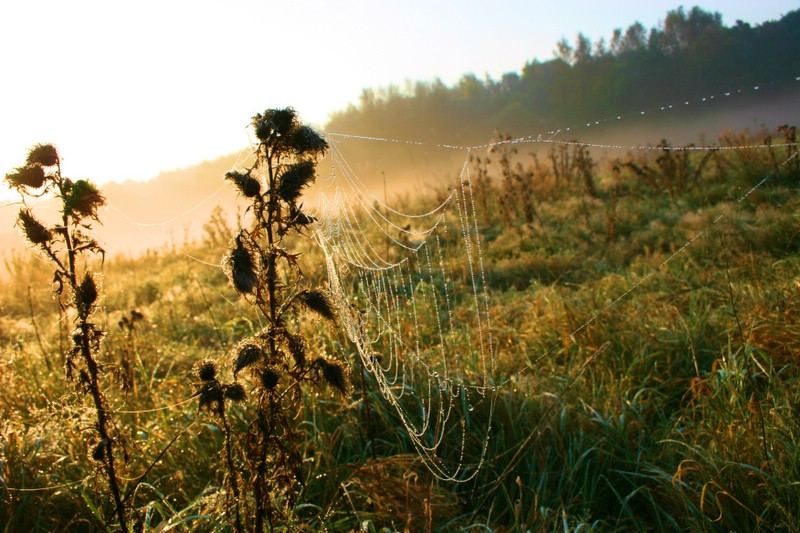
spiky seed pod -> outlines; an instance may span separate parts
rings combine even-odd
[[[254,259],[251,253],[243,244],[241,237],[237,237],[235,246],[225,257],[223,261],[223,267],[229,279],[236,290],[242,294],[248,294],[253,292],[257,285],[257,276]]]
[[[249,173],[243,173],[236,171],[231,171],[226,173],[225,178],[231,180],[243,196],[250,198],[257,196],[260,192],[260,182],[252,177]]]
[[[335,320],[335,314],[333,306],[327,295],[322,290],[305,290],[299,296],[299,298],[304,305],[309,309],[317,313],[324,318],[332,321]]]
[[[43,168],[38,165],[28,165],[23,167],[17,168],[15,172],[6,174],[5,178],[9,185],[15,188],[25,187],[38,188],[42,186],[45,182],[46,177]]]
[[[346,394],[347,390],[347,382],[344,369],[338,362],[330,361],[320,357],[317,361],[320,365],[322,369],[322,374],[324,379],[328,384],[336,389],[342,394]]]
[[[215,379],[217,374],[217,369],[216,364],[211,360],[207,359],[202,361],[197,365],[196,370],[197,375],[199,379],[205,382],[211,381]]]
[[[277,384],[279,380],[280,376],[276,371],[270,368],[262,370],[261,377],[261,381],[262,385],[266,390],[270,390],[274,389]]]
[[[79,311],[83,316],[88,315],[98,296],[97,287],[92,275],[88,272],[84,276],[83,280],[77,288],[75,296],[76,305]]]
[[[298,367],[304,367],[306,360],[306,347],[304,339],[298,335],[294,335],[287,332],[286,335],[286,339],[289,350],[295,362]]]
[[[306,155],[314,157],[323,154],[328,148],[328,143],[318,134],[311,128],[307,126],[299,126],[293,134],[292,145],[297,155]]]
[[[242,346],[239,350],[234,366],[234,377],[242,369],[252,365],[263,358],[264,352],[258,345],[248,343]]]
[[[47,144],[36,144],[29,152],[27,158],[27,165],[54,166],[59,163],[59,157],[56,149],[53,145]]]
[[[290,204],[295,202],[300,195],[303,189],[314,180],[314,163],[310,161],[301,161],[290,166],[280,177],[280,181],[278,187],[278,195],[285,201]]]
[[[272,135],[285,136],[289,133],[296,124],[297,119],[295,110],[290,107],[280,109],[268,109],[263,114],[259,113],[253,117],[252,122],[257,137],[262,141],[267,141]]]
[[[101,441],[94,446],[92,453],[92,458],[96,461],[102,461],[105,456],[105,442]]]
[[[19,211],[18,220],[18,224],[22,229],[27,239],[33,244],[38,245],[48,243],[52,238],[51,231],[35,218],[29,210],[25,209]]]
[[[64,201],[64,212],[69,216],[77,215],[97,219],[97,209],[105,204],[105,199],[98,190],[90,181],[80,179],[74,182],[65,194]]]
[[[231,383],[233,384],[226,385],[224,389],[224,393],[225,397],[233,401],[237,402],[241,401],[245,399],[246,395],[244,388],[240,383]]]

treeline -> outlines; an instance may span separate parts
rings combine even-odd
[[[581,33],[573,43],[563,40],[556,44],[555,59],[542,62],[535,60],[526,64],[521,71],[504,74],[500,80],[480,79],[473,74],[465,74],[456,85],[448,86],[441,81],[409,83],[403,88],[364,89],[358,104],[334,115],[327,126],[329,131],[365,134],[387,134],[431,141],[470,142],[483,141],[496,128],[521,133],[530,133],[662,103],[667,103],[772,82],[790,82],[800,75],[800,10],[792,11],[779,20],[755,26],[739,21],[732,26],[723,25],[721,15],[695,7],[687,11],[681,8],[669,12],[658,27],[647,29],[638,21],[624,30],[616,29],[610,38],[593,42]],[[771,88],[781,90],[778,83]]]

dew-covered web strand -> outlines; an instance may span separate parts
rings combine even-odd
[[[338,254],[347,249],[345,262],[352,268],[367,267],[374,270],[360,276],[363,296],[371,313],[378,314],[376,328],[386,332],[385,343],[392,359],[390,366],[403,367],[402,377],[415,374],[413,366],[425,368],[427,391],[420,399],[421,419],[419,424],[413,423],[397,400],[399,395],[392,394],[392,385],[398,380],[398,374],[384,375],[383,368],[371,361],[369,334],[365,334],[364,319],[348,312],[343,314],[357,321],[362,320],[361,325],[349,323],[346,327],[357,348],[366,368],[372,373],[383,396],[395,408],[415,447],[433,474],[442,479],[465,481],[461,475],[466,444],[466,433],[463,419],[459,421],[462,441],[459,446],[459,464],[448,469],[435,454],[449,433],[454,413],[455,399],[468,396],[461,379],[451,376],[449,345],[442,320],[442,311],[451,336],[454,328],[449,282],[442,255],[442,246],[438,231],[447,232],[447,217],[444,213],[428,232],[434,239],[427,238],[417,246],[411,248],[391,237],[387,241],[402,251],[403,261],[381,268],[373,256],[366,262],[365,255],[382,257],[369,242],[368,232],[361,226],[352,208],[342,207],[339,215],[350,228],[321,225],[317,238],[326,255],[332,291],[340,293],[340,308],[346,300],[342,289],[349,284],[343,282],[335,263],[343,259]],[[451,200],[461,212],[455,219],[464,238],[462,252],[471,254],[478,242],[472,243],[472,209],[456,187],[445,202],[426,216],[430,216],[446,209]],[[421,342],[422,336],[418,298],[425,300],[426,320],[438,340],[439,370],[432,370],[423,358]],[[404,329],[399,314],[404,310],[411,313],[409,319],[413,328],[411,372],[406,371],[406,361],[401,356],[409,342],[398,334]],[[381,209],[376,209],[357,194],[369,222],[378,228],[377,234],[386,236],[385,226],[391,222]],[[347,170],[349,165],[341,154],[336,154],[338,176],[344,176],[350,189],[361,190],[355,175]],[[476,321],[480,323],[483,310],[476,300]],[[477,276],[472,272],[473,293],[478,293]],[[480,462],[484,461],[487,443],[482,446]],[[401,294],[411,305],[400,306]],[[442,274],[441,280],[436,279],[436,271]],[[438,270],[434,267],[438,251]],[[437,245],[437,250],[431,250],[434,241]],[[400,393],[408,394],[404,385]],[[418,292],[415,276],[420,283]],[[352,237],[357,230],[359,237]]]
[[[382,234],[394,244],[411,252],[416,252],[421,247],[428,235],[434,232],[443,221],[443,214],[439,213],[448,205],[452,195],[446,199],[444,202],[428,213],[415,216],[415,218],[430,217],[434,215],[438,215],[431,225],[426,229],[419,231],[412,231],[396,224],[390,220],[378,209],[363,200],[364,199],[357,193],[355,198],[360,207],[364,210],[370,221],[379,229]],[[414,244],[399,241],[390,233],[386,231],[384,224],[376,220],[376,215],[387,224],[400,233],[408,235],[418,235],[423,236],[423,240],[415,246],[408,244]],[[351,174],[348,170],[341,173],[351,182],[356,179],[354,174]],[[341,154],[336,155],[343,161]]]
[[[373,208],[380,217],[387,223],[391,223],[391,221],[383,215],[382,210],[406,219],[416,219],[427,218],[435,215],[446,208],[453,195],[448,196],[437,205],[426,212],[418,213],[408,213],[402,212],[390,206],[383,200],[369,193],[367,187],[363,184],[354,170],[339,148],[337,143],[332,141],[330,146],[334,161],[338,162],[342,167],[346,180],[356,194],[355,196],[358,202],[367,207]],[[371,197],[372,203],[366,202],[367,197]],[[403,231],[403,227],[393,226],[398,230]],[[376,203],[382,209],[376,209],[373,207]]]
[[[666,114],[692,106],[708,106],[736,95],[757,94],[762,95],[764,87],[781,83],[788,83],[797,88],[800,76],[795,76],[793,80],[773,81],[722,91],[716,94],[690,98],[676,98],[680,103],[662,103],[642,107],[635,111],[614,113],[606,117],[583,121],[570,125],[565,125],[545,131],[487,143],[468,145],[449,143],[432,143],[417,139],[402,139],[384,136],[374,136],[353,134],[344,132],[325,132],[326,136],[357,141],[377,142],[464,151],[485,149],[504,144],[552,144],[575,145],[598,148],[639,151],[665,150],[690,150],[694,151],[729,150],[752,148],[766,148],[762,145],[716,146],[659,147],[646,144],[625,145],[621,144],[586,143],[571,140],[563,141],[555,138],[560,134],[592,129],[602,125],[611,125],[615,126],[625,124],[628,119],[637,119],[655,114]],[[797,146],[798,143],[773,144],[772,147],[787,146]]]

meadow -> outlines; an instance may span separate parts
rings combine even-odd
[[[499,143],[469,160],[492,339],[491,401],[453,404],[456,434],[446,433],[435,454],[444,464],[481,465],[465,483],[441,481],[427,467],[400,417],[341,328],[322,326],[325,317],[294,321],[311,351],[346,364],[344,395],[334,381],[300,383],[292,421],[297,484],[273,496],[276,531],[798,531],[800,520],[800,376],[797,359],[800,348],[800,168],[794,127],[780,130],[723,134],[714,150],[682,150],[665,142],[645,150],[597,160],[584,145],[556,144],[533,158],[522,145]],[[220,264],[238,230],[220,213],[207,222],[204,237],[184,246],[152,250],[134,258],[117,255],[89,260],[101,292],[93,320],[104,333],[98,356],[119,459],[116,466],[132,531],[235,531],[230,509],[231,487],[225,444],[229,433],[247,434],[254,408],[232,402],[221,417],[202,409],[197,364],[211,359],[229,381],[241,341],[260,332],[264,317],[235,291]],[[73,335],[73,315],[54,300],[52,267],[34,251],[5,258],[9,276],[0,293],[0,522],[6,531],[90,531],[117,528],[110,492],[88,435],[94,426],[92,399],[64,379],[65,356]],[[471,288],[457,239],[442,239],[444,269],[454,274],[444,284],[452,298],[435,309],[420,310],[420,318],[467,312]],[[286,242],[301,253],[298,266],[312,285],[328,284],[325,259],[314,240],[297,234]],[[391,200],[396,210],[421,213],[439,204],[449,191],[444,187],[427,195]],[[477,382],[484,374],[467,359],[459,367],[467,381]],[[408,409],[431,393],[420,386],[403,401]],[[461,336],[447,347],[464,355],[475,351]],[[245,444],[227,454],[231,463],[247,462]],[[242,495],[242,514],[252,516],[253,498]],[[436,335],[424,335],[427,351],[439,348]],[[365,235],[383,243],[385,234]]]

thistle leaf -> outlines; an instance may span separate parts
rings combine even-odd
[[[264,352],[260,347],[254,344],[244,344],[239,350],[234,366],[234,377],[242,369],[252,365],[263,358]]]
[[[35,218],[30,210],[24,209],[19,212],[17,225],[21,227],[27,239],[33,244],[39,245],[47,243],[51,241],[52,237],[51,231]]]
[[[335,312],[332,304],[328,296],[322,291],[317,289],[315,290],[307,290],[301,293],[298,297],[303,304],[310,310],[331,321],[335,320]]]

